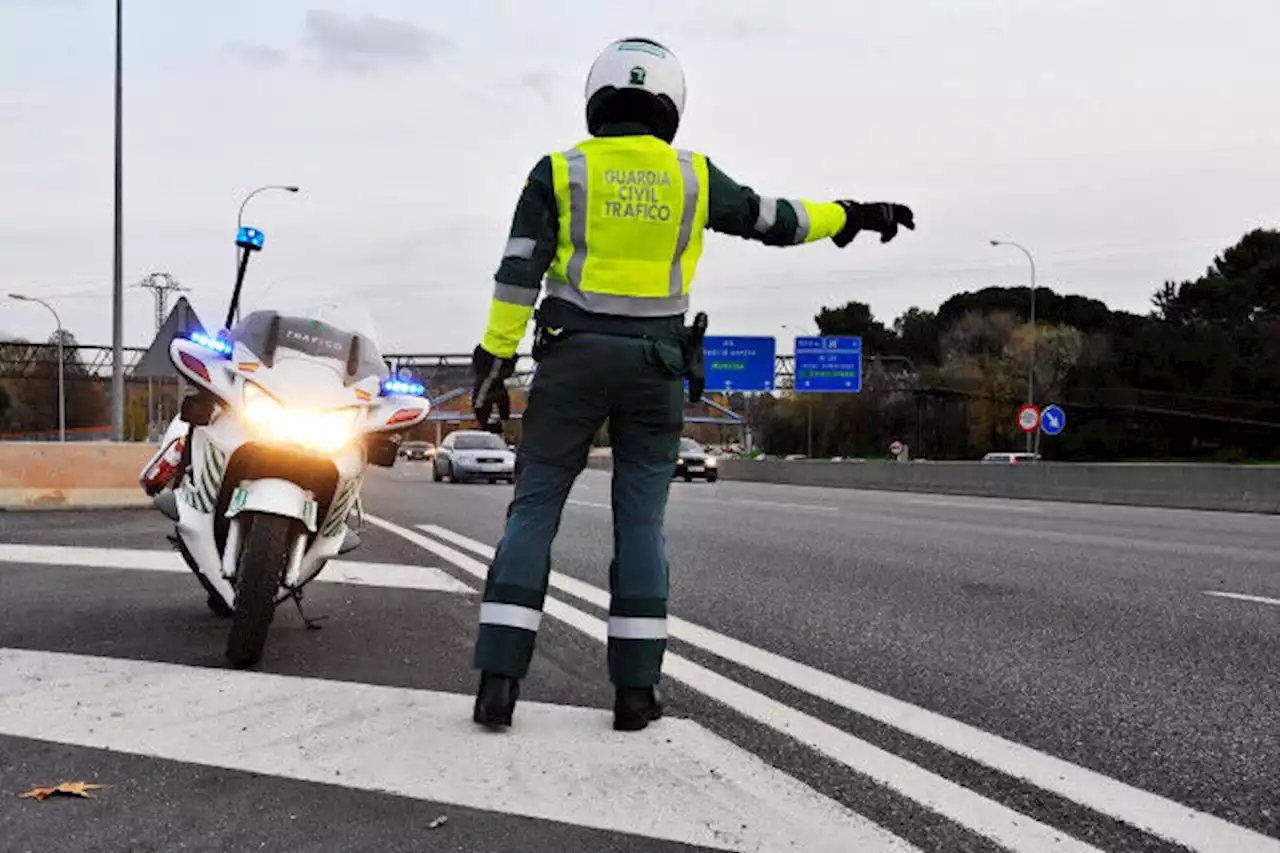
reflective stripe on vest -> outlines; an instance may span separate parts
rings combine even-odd
[[[676,150],[654,137],[637,136],[591,139],[566,152],[550,155],[560,222],[557,251],[547,275],[547,292],[591,312],[643,317],[671,316],[687,310],[689,289],[702,249],[702,236],[708,217],[708,182],[705,156],[693,152]]]

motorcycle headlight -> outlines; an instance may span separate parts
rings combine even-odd
[[[273,440],[287,440],[290,436],[288,412],[281,403],[260,387],[252,383],[244,383],[244,403],[242,413],[245,420],[254,430],[265,438]]]
[[[330,453],[340,449],[353,439],[360,412],[358,408],[345,408],[322,413],[301,412],[289,409],[260,387],[252,383],[246,383],[244,387],[243,418],[261,438],[268,441],[301,445],[323,453]]]
[[[309,439],[308,444],[321,452],[333,452],[343,447],[353,438],[357,419],[360,413],[357,408],[338,410],[324,413],[310,420]]]
[[[708,457],[705,461],[705,466],[709,468],[713,468],[717,467],[717,459],[714,457]]]

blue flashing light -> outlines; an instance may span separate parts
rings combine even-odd
[[[426,386],[420,383],[395,379],[390,379],[383,383],[382,388],[384,393],[406,395],[423,395],[426,391]]]
[[[239,229],[236,241],[237,245],[244,248],[252,250],[262,250],[265,239],[265,233],[253,227],[244,226]]]
[[[197,330],[190,335],[190,340],[198,344],[225,356],[230,356],[233,351],[232,345],[226,340],[219,338],[215,338]]]

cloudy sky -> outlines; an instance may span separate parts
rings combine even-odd
[[[582,83],[595,53],[612,38],[645,34],[669,44],[684,62],[691,92],[678,143],[707,152],[729,175],[771,195],[906,201],[917,211],[919,229],[886,246],[862,237],[844,252],[827,243],[782,251],[711,236],[694,291],[718,333],[787,335],[781,324],[806,324],[819,307],[859,298],[887,321],[914,304],[931,309],[956,290],[1025,282],[1023,256],[986,245],[992,236],[1019,240],[1035,252],[1043,283],[1141,312],[1162,280],[1192,277],[1248,228],[1280,225],[1279,1],[1275,0],[911,0],[803,0],[794,3],[693,0],[426,3],[421,0],[221,0],[217,3],[125,0],[125,283],[165,270],[185,284],[206,323],[224,312],[233,273],[235,212],[246,191],[265,183],[297,183],[302,193],[258,195],[246,217],[267,232],[268,248],[255,262],[249,286],[260,300],[344,290],[366,301],[388,351],[467,352],[482,332],[493,276],[522,179],[541,153],[567,148],[583,137]],[[0,0],[0,294],[16,290],[52,299],[71,330],[84,342],[110,342],[113,6],[109,0]],[[0,299],[0,330],[43,338],[51,322],[41,309]],[[126,296],[126,343],[144,345],[153,331],[151,294],[131,289]]]

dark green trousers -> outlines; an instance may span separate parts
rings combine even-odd
[[[678,343],[581,333],[554,344],[538,366],[524,418],[514,497],[508,511],[505,532],[489,571],[481,609],[474,665],[485,671],[518,678],[526,676],[534,648],[549,577],[551,548],[571,486],[586,464],[593,436],[607,420],[613,453],[612,497],[614,550],[610,570],[611,600],[608,627],[608,661],[611,680],[618,686],[649,687],[658,683],[667,639],[668,566],[664,554],[663,520],[683,422],[683,357]]]

